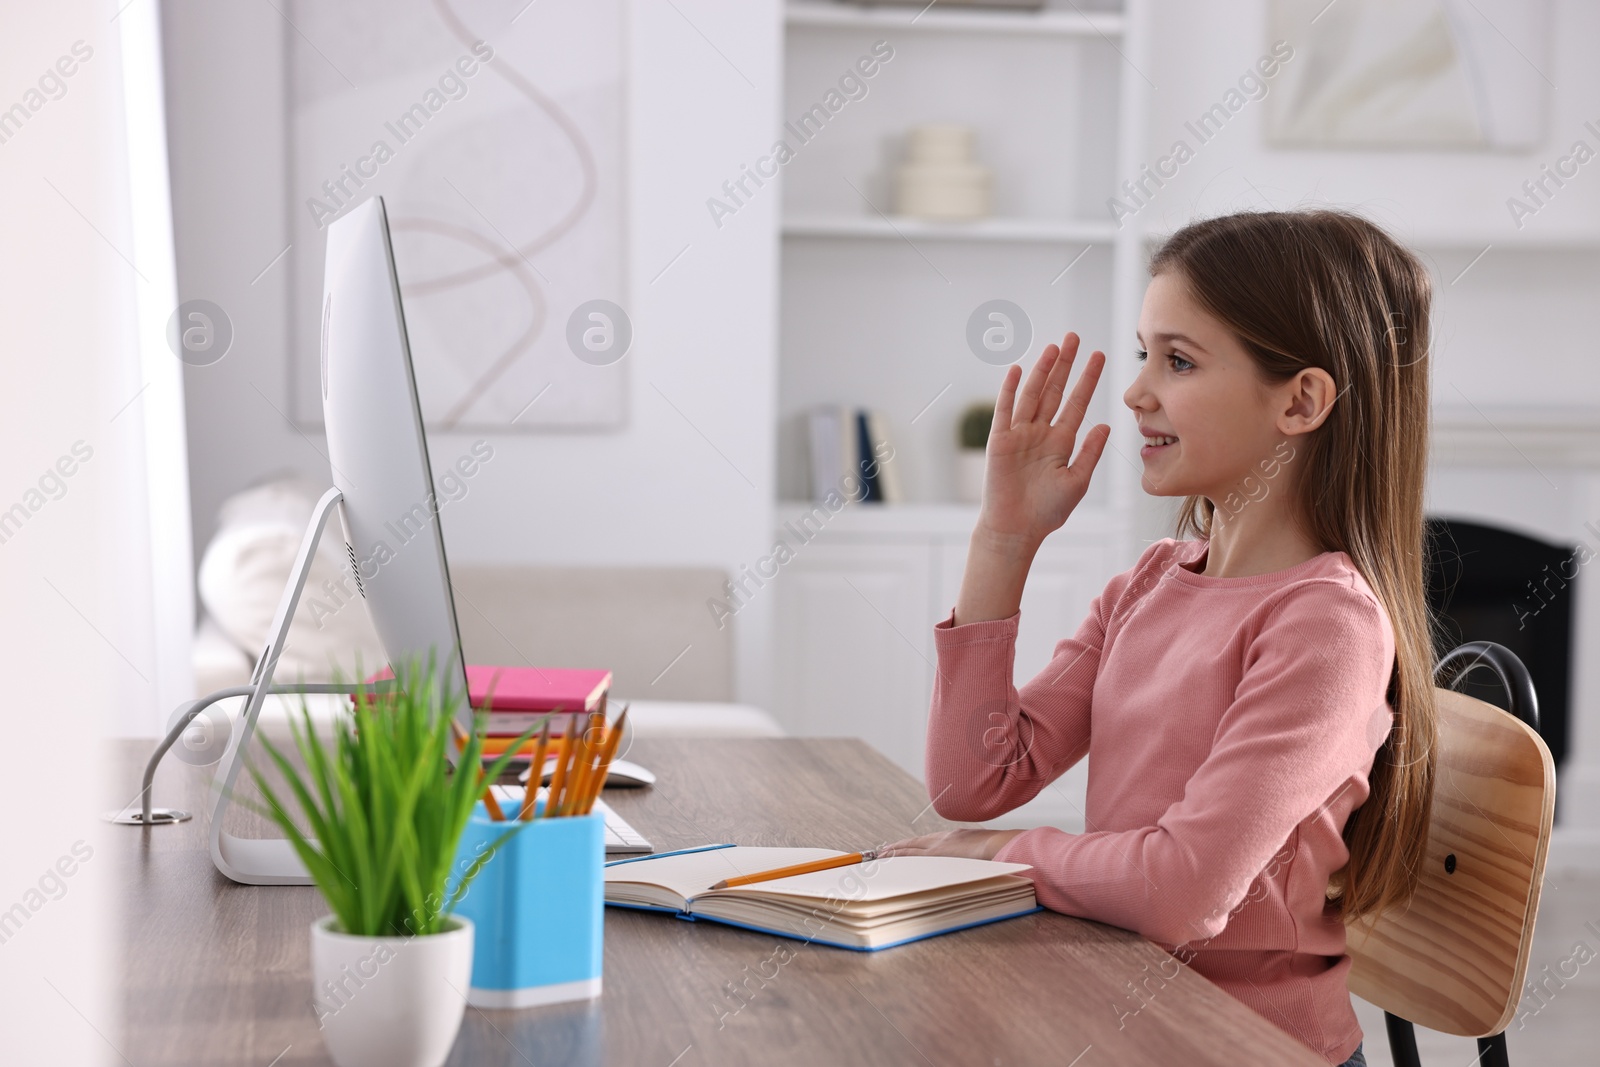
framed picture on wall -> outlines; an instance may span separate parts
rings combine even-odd
[[[1267,99],[1266,143],[1280,147],[1490,150],[1526,150],[1542,144],[1550,76],[1550,10],[1546,0],[1284,0],[1269,0],[1269,39],[1293,47],[1293,60],[1284,65],[1280,87]]]
[[[614,428],[626,422],[626,351],[632,335],[626,308],[623,214],[623,0],[586,0],[584,4],[526,5],[455,0],[290,0],[285,4],[294,340],[290,388],[298,419],[320,421],[317,380],[324,229],[349,206],[381,193],[387,203],[424,420],[436,430]]]

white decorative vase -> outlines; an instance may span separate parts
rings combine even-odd
[[[899,214],[936,220],[956,220],[982,218],[990,214],[991,172],[973,159],[974,130],[966,126],[939,124],[912,127],[907,136],[906,159],[894,172],[895,208]]]
[[[955,474],[956,478],[956,499],[963,503],[977,504],[982,502],[982,493],[986,463],[986,450],[962,448],[957,453]]]
[[[468,919],[452,915],[442,933],[412,937],[351,936],[335,930],[336,918],[330,915],[311,924],[311,949],[314,995],[312,1003],[330,1056],[339,1067],[440,1067],[449,1055],[462,1022],[471,975],[475,928]]]

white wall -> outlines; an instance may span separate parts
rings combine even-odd
[[[235,338],[225,358],[207,367],[185,366],[194,540],[197,557],[213,532],[216,509],[224,498],[253,480],[282,469],[327,478],[326,445],[306,439],[285,419],[288,321],[287,276],[282,264],[261,273],[287,244],[282,46],[288,26],[271,5],[170,1],[162,3],[169,149],[179,292],[183,299],[208,299],[222,307],[231,320]]]
[[[776,0],[730,6],[703,0],[677,0],[676,4],[629,3],[627,308],[634,323],[626,430],[620,433],[505,433],[492,437],[497,456],[443,519],[452,560],[507,563],[717,565],[731,572],[767,551],[774,492],[776,189],[717,231],[704,204],[728,176],[767,147],[778,114],[781,25]],[[253,281],[288,241],[285,211],[305,196],[286,188],[283,46],[287,27],[271,5],[217,5],[197,0],[165,0],[170,129],[181,293],[221,303],[235,321],[235,349],[217,365],[187,369],[196,545],[206,544],[220,500],[257,478],[284,468],[326,478],[320,434],[287,421],[288,280],[283,262]],[[756,605],[737,619],[738,696],[764,701],[764,606]],[[463,452],[473,438],[439,434],[430,450],[442,462]]]
[[[1351,151],[1271,150],[1261,140],[1266,100],[1248,104],[1163,187],[1135,221],[1152,233],[1169,232],[1193,216],[1327,202],[1361,211],[1417,247],[1435,267],[1438,288],[1435,393],[1438,408],[1471,412],[1471,405],[1600,404],[1600,373],[1588,352],[1589,309],[1600,278],[1600,164],[1587,165],[1519,232],[1505,203],[1581,137],[1598,147],[1583,123],[1600,118],[1600,69],[1593,63],[1593,43],[1600,38],[1600,7],[1580,0],[1553,0],[1554,29],[1544,72],[1557,88],[1548,89],[1546,141],[1532,152]],[[1212,2],[1164,6],[1153,37],[1147,162],[1153,162],[1180,139],[1198,143],[1183,124],[1214,104],[1269,47],[1265,2]],[[1586,237],[1588,249],[1556,251],[1522,248],[1529,241],[1559,242]],[[1459,274],[1487,245],[1492,247],[1469,271]],[[1290,63],[1305,62],[1304,47]]]
[[[1592,62],[1592,44],[1600,35],[1600,9],[1585,0],[1550,0],[1555,23],[1544,73],[1557,88],[1548,88],[1546,143],[1531,152],[1402,151],[1337,151],[1269,149],[1261,140],[1265,100],[1247,104],[1214,139],[1205,143],[1148,208],[1149,229],[1168,232],[1192,215],[1264,207],[1263,197],[1274,207],[1324,200],[1358,208],[1406,239],[1448,232],[1463,244],[1482,234],[1485,241],[1512,240],[1519,234],[1504,203],[1544,164],[1563,154],[1593,118],[1600,93],[1600,72]],[[1160,8],[1151,38],[1149,161],[1166,152],[1177,138],[1196,140],[1182,125],[1216,102],[1269,47],[1266,0],[1205,0]],[[1547,208],[1527,222],[1521,237],[1551,236],[1572,228],[1600,236],[1600,176],[1584,168]],[[1303,50],[1289,64],[1305,61]]]

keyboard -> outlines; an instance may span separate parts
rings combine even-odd
[[[603,813],[605,821],[606,855],[650,854],[654,851],[651,843],[601,799],[596,798],[593,810]]]
[[[653,845],[602,799],[597,797],[592,811],[603,815],[605,826],[605,851],[607,856],[647,854],[654,853]],[[496,784],[490,788],[498,801],[520,806],[524,795],[524,787]]]

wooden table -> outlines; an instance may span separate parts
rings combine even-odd
[[[477,1067],[611,1064],[688,1067],[710,1064],[1149,1065],[1323,1064],[1321,1057],[1185,966],[1171,980],[1172,957],[1135,933],[1046,911],[874,953],[856,953],[708,923],[692,924],[657,914],[609,908],[605,925],[604,995],[593,1002],[520,1011],[468,1011],[448,1064]],[[121,1052],[130,1064],[274,1067],[329,1063],[310,1004],[309,925],[327,911],[314,887],[240,887],[214,871],[206,849],[209,771],[168,759],[156,778],[156,802],[196,812],[188,824],[151,829],[117,827],[124,896]],[[951,826],[933,813],[921,785],[862,742],[850,740],[639,741],[628,755],[660,776],[652,790],[607,790],[606,800],[662,850],[715,842],[856,849]],[[134,794],[149,742],[115,742],[118,789]],[[1144,982],[1143,1007],[1130,989]]]

